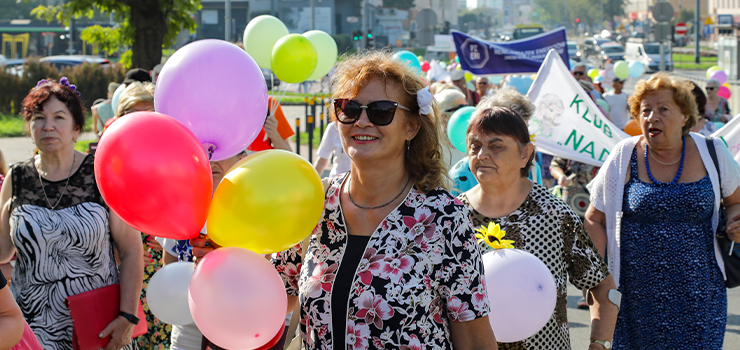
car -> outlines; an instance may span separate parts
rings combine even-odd
[[[15,75],[22,78],[24,70],[24,65],[29,59],[8,59],[3,63],[3,68],[7,74]]]
[[[85,55],[56,55],[43,57],[38,61],[48,63],[60,70],[67,67],[79,65],[86,63],[99,64],[104,66],[108,66],[110,64],[109,60],[101,57]]]
[[[518,25],[514,31],[511,40],[518,40],[538,35],[545,32],[542,26],[538,24],[531,24],[529,25]]]
[[[607,43],[601,46],[601,51],[599,55],[599,59],[602,66],[605,66],[606,61],[610,58],[614,64],[618,61],[624,60],[625,52],[624,48],[620,44],[614,43]]]
[[[575,61],[580,62],[583,54],[581,46],[577,43],[573,41],[568,41],[567,43],[568,53],[569,57]]]
[[[271,90],[275,87],[279,86],[281,82],[276,76],[272,74],[271,70],[262,68],[262,73],[269,91],[270,90]]]
[[[583,57],[588,57],[594,55],[598,55],[601,51],[600,46],[607,43],[612,41],[608,39],[604,39],[599,37],[600,38],[589,38],[584,41],[584,48]]]
[[[660,65],[660,43],[643,43],[630,39],[626,45],[625,62],[640,61],[645,67],[646,73],[658,72]],[[664,56],[666,68],[668,70],[672,70],[673,66],[671,60],[670,51],[668,45],[664,45]]]

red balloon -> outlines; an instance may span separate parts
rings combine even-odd
[[[258,348],[254,349],[255,350],[266,350],[271,348],[275,346],[280,340],[282,336],[285,331],[285,326],[281,326],[276,336],[267,343],[264,345]]]
[[[136,229],[155,236],[176,239],[188,239],[196,237],[205,224],[212,194],[212,178],[209,161],[203,148],[193,133],[181,123],[170,116],[153,112],[136,112],[119,119],[106,130],[98,145],[95,158],[95,176],[100,192],[108,206],[125,222]]]
[[[430,63],[426,61],[423,61],[421,65],[422,72],[427,72],[430,68]]]

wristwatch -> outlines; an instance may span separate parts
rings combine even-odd
[[[119,316],[123,317],[128,320],[128,321],[134,325],[136,325],[139,323],[140,319],[134,315],[126,313],[121,311],[119,314]]]
[[[591,339],[591,343],[593,343],[598,344],[602,346],[607,350],[608,350],[612,349],[612,345],[610,341],[606,340],[608,341],[601,340]]]

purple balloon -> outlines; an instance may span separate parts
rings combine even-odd
[[[714,79],[718,81],[720,86],[726,82],[727,78],[727,77],[726,73],[722,70],[715,70],[717,71],[713,71],[709,76],[709,79]]]
[[[268,95],[266,83],[261,70],[253,59],[243,50],[231,43],[219,40],[199,40],[183,47],[174,53],[164,66],[156,82],[155,97],[155,108],[157,112],[171,116],[184,124],[193,132],[209,154],[212,160],[222,160],[233,156],[244,150],[251,144],[263,127],[268,109]]]

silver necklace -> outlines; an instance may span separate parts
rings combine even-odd
[[[351,177],[349,180],[348,187],[347,191],[350,199],[353,204],[357,207],[368,210],[381,208],[386,206],[390,204],[396,200],[404,191],[410,182],[410,176],[406,184],[398,194],[397,196],[396,196],[390,201],[382,205],[371,207],[365,207],[357,204],[352,198],[350,188],[351,190]]]
[[[43,193],[48,204],[51,208],[53,214],[56,207],[57,207],[63,197],[66,193],[68,184],[72,174],[72,170],[74,169],[74,166],[76,158],[76,153],[74,153],[73,156],[73,162],[70,168],[70,171],[64,188],[63,191],[58,200],[54,206],[52,206],[48,198],[40,172],[39,168],[37,171],[41,185]]]

